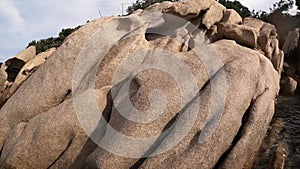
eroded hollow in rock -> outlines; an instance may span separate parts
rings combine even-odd
[[[14,82],[18,74],[21,69],[25,64],[25,62],[17,58],[13,58],[5,62],[6,66],[7,66],[6,71],[8,75],[7,81],[8,80],[10,82]]]

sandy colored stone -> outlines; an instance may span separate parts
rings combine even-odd
[[[23,122],[19,123],[15,129],[11,131],[7,140],[4,145],[0,161],[0,166],[7,168],[60,168],[77,167],[82,164],[82,159],[77,156],[86,156],[88,152],[86,149],[93,149],[95,146],[93,142],[89,141],[87,136],[81,125],[78,121],[76,112],[74,108],[72,99],[68,99],[63,103],[48,111],[36,116],[27,123]],[[100,110],[103,111],[107,103],[106,97],[111,87],[108,86],[96,91],[97,97],[102,102],[98,105]],[[50,146],[51,151],[48,150]]]
[[[5,84],[7,79],[7,73],[2,69],[0,69],[0,93],[2,93],[3,92],[5,88]]]
[[[238,43],[242,45],[248,46],[253,48],[257,47],[257,42],[258,32],[256,29],[243,25],[232,24],[228,24],[224,26],[223,32],[225,37],[236,41]]]
[[[272,36],[273,37],[277,37],[276,29],[275,26],[268,23],[265,23],[263,27],[261,29],[259,33],[259,36],[257,40],[258,41],[258,45],[260,45],[260,46],[265,53],[265,54],[268,58],[272,58],[271,57],[273,51],[270,51],[273,49],[270,49],[271,43]]]
[[[261,20],[255,18],[251,18],[247,17],[243,19],[242,25],[244,25],[244,26],[252,28],[259,32],[264,25],[265,23]]]
[[[8,132],[12,129],[19,123],[23,121],[27,121],[39,114],[40,114],[60,104],[68,92],[68,90],[72,88],[72,80],[73,68],[75,63],[75,59],[81,50],[82,46],[99,27],[102,22],[112,20],[112,18],[104,18],[99,21],[93,21],[89,23],[83,28],[70,36],[68,39],[47,62],[47,64],[42,65],[31,77],[29,80],[22,84],[18,91],[14,94],[2,108],[0,112],[1,118],[0,122],[1,128],[0,144],[2,148]]]
[[[300,33],[299,32],[299,28],[297,28],[294,30],[289,32],[283,45],[282,49],[284,52],[284,53],[288,54],[297,48],[298,48],[299,42]]]
[[[16,68],[20,68],[26,63],[36,56],[36,47],[34,46],[30,46],[9,59],[2,64],[1,69],[6,70],[7,70],[7,68],[11,66],[11,67]]]
[[[279,49],[279,42],[277,38],[273,36],[273,37],[270,38],[270,47],[272,50],[271,57],[270,59],[274,67],[279,73],[280,75],[283,69],[284,56],[284,52]]]
[[[115,34],[110,43],[105,43],[103,49],[108,49],[115,43],[121,39],[131,28],[121,27],[129,20],[109,17],[96,20],[90,22],[68,37],[64,44],[47,60],[46,64],[43,64],[29,79],[25,81],[11,98],[6,103],[2,108],[0,112],[1,117],[0,124],[1,128],[0,145],[6,149],[6,143],[11,141],[9,135],[20,123],[26,121],[31,127],[26,127],[27,131],[17,143],[15,147],[9,148],[9,155],[1,155],[1,159],[0,166],[14,166],[17,168],[67,168],[73,165],[77,166],[76,159],[85,143],[87,137],[82,135],[82,133],[71,126],[79,125],[74,118],[73,103],[68,99],[72,93],[72,86],[75,61],[82,49],[84,45],[96,31],[102,28],[103,22],[110,23],[112,27],[118,28],[119,34]],[[126,48],[121,48],[123,54],[113,58],[113,54],[106,56],[99,68],[99,75],[102,79],[98,81],[97,87],[100,91],[104,87],[111,84],[112,75],[117,66],[122,62],[122,58],[124,59],[134,51],[139,49],[135,48],[130,49]],[[132,44],[135,40],[139,45],[141,41],[145,41],[143,34],[124,41]],[[34,134],[38,131],[35,130],[41,130],[39,139],[34,140],[40,143],[38,147],[31,139]],[[136,31],[138,27],[145,30],[139,26],[145,23],[136,23],[136,25],[132,25],[132,29]],[[81,141],[72,141],[73,135],[76,139],[77,134]],[[78,93],[86,88],[81,88],[73,92]],[[56,137],[52,137],[54,130],[58,133]],[[59,157],[62,152],[65,152],[65,156]],[[102,102],[102,107],[106,107],[106,103]],[[40,125],[44,127],[41,129],[35,127]],[[49,146],[53,150],[49,154]],[[37,158],[30,162],[33,156]],[[109,77],[105,82],[105,76]],[[54,116],[54,112],[59,114]],[[78,126],[77,129],[82,129]]]
[[[174,6],[174,3],[167,1],[165,1],[161,3],[156,3],[150,6],[143,11],[150,12],[162,12],[167,9],[171,7],[173,4]]]
[[[185,0],[173,4],[172,6],[162,11],[162,12],[172,14],[183,18],[187,20],[189,20],[198,16],[200,12],[209,9],[214,3],[214,1],[212,0],[200,0],[202,1],[194,0]]]
[[[111,118],[112,119],[108,124],[119,132],[128,136],[135,137],[147,137],[161,133],[165,126],[180,110],[180,98],[178,85],[176,83],[169,75],[159,70],[152,69],[139,73],[134,79],[135,84],[130,91],[133,91],[131,101],[135,108],[141,111],[145,111],[150,107],[150,103],[148,99],[149,94],[155,89],[161,90],[167,98],[168,102],[166,109],[163,113],[163,116],[148,124],[134,123],[121,116],[117,108],[113,107]],[[195,82],[201,86],[204,84],[208,77],[205,73],[205,69],[203,65],[196,56],[189,54],[188,56],[180,54],[181,48],[180,49],[181,44],[176,41],[169,38],[163,38],[159,40],[151,41],[149,47],[155,49],[163,49],[174,53],[188,65],[197,78]],[[127,158],[113,154],[99,147],[90,155],[86,164],[90,168],[130,168],[139,159],[131,158]],[[125,151],[129,149],[134,148],[136,152],[138,147],[129,147],[126,143],[110,138],[110,134],[105,134],[103,140],[110,140],[111,146],[119,147]],[[152,62],[153,54],[151,53],[145,56],[145,63]],[[193,88],[190,86],[186,86],[186,90]],[[150,146],[145,143],[145,147]],[[159,102],[161,98],[157,98]],[[143,152],[141,148],[140,152]]]
[[[200,165],[206,168],[213,168],[220,157],[227,149],[231,144],[233,139],[241,126],[245,127],[245,135],[249,135],[253,129],[260,131],[259,137],[245,137],[236,144],[240,146],[238,151],[234,150],[235,151],[231,158],[237,156],[240,158],[231,166],[250,168],[255,157],[253,154],[256,152],[263,137],[268,127],[268,123],[262,123],[261,120],[265,120],[270,121],[274,112],[274,101],[279,87],[278,75],[271,64],[266,57],[252,50],[242,47],[231,41],[219,41],[214,45],[225,64],[225,70],[228,74],[227,89],[229,93],[226,103],[230,108],[225,109],[224,116],[217,129],[215,134],[206,142],[202,144],[197,143],[197,140],[191,141],[203,127],[210,103],[206,101],[211,97],[208,91],[203,93],[200,104],[201,109],[197,120],[195,126],[187,137],[178,145],[171,150],[163,154],[146,159],[144,163],[140,164],[142,168],[172,168],[176,167],[185,168],[196,168]],[[156,85],[165,84],[158,88],[164,90],[167,95],[174,95],[170,104],[176,103],[177,98],[176,93],[176,87],[171,87],[171,81],[162,74],[155,73],[155,71],[151,71],[140,74],[137,78],[139,88],[132,90],[137,92],[133,98],[133,104],[140,110],[145,110],[149,105],[147,98],[147,94],[151,88],[156,88]],[[160,121],[156,121],[152,124],[148,125],[137,124],[124,119],[114,108],[110,125],[120,132],[129,136],[143,137],[159,133],[167,122]],[[87,164],[91,168],[129,168],[137,163],[138,159],[121,157],[106,151],[101,148],[97,148],[88,158]],[[253,111],[260,108],[264,112],[255,117],[255,123],[247,122],[245,126],[240,123],[242,118],[252,99],[253,95],[255,99]],[[169,116],[165,116],[166,120],[171,118],[176,104],[167,108]],[[187,57],[191,63],[195,63],[196,67],[203,67],[198,63],[193,60],[193,54],[189,53]],[[130,148],[114,139],[114,146],[120,146],[123,148]],[[172,134],[164,140],[173,139],[177,136]],[[272,92],[265,92],[265,88],[270,88]],[[245,143],[251,145],[249,148],[243,146]],[[107,140],[113,141],[107,135]],[[198,80],[203,83],[206,79]],[[237,105],[235,108],[228,105]],[[246,66],[241,69],[241,64]],[[242,53],[244,57],[237,55]],[[251,72],[255,69],[257,73]],[[242,152],[245,154],[236,155]],[[204,73],[199,70],[199,74]],[[247,152],[242,151],[246,148]],[[245,92],[242,96],[239,94]],[[139,79],[143,77],[145,80]],[[265,97],[261,97],[262,93]],[[134,97],[139,97],[135,100]],[[246,131],[249,127],[249,132]],[[236,112],[238,109],[240,113]],[[256,138],[254,142],[253,138]],[[230,166],[224,168],[230,168]]]
[[[209,9],[204,15],[202,20],[202,24],[204,24],[208,29],[212,27],[214,25],[222,20],[224,12],[227,9],[224,6],[215,1],[211,7]]]
[[[35,46],[31,46],[29,47],[16,55],[15,57],[25,62],[26,63],[34,58],[36,54],[36,48]]]
[[[295,79],[291,77],[287,77],[285,80],[284,78],[285,82],[282,90],[282,95],[287,96],[294,96],[296,92],[297,88],[297,84],[298,85],[296,80]]]
[[[226,146],[231,146],[233,137],[238,131],[239,126],[241,126],[241,119],[245,112],[241,110],[249,106],[249,100],[251,91],[255,93],[254,96],[258,96],[261,93],[265,93],[265,87],[271,84],[273,92],[278,90],[278,78],[273,79],[272,77],[278,77],[276,71],[272,70],[272,66],[264,56],[248,49],[240,46],[231,41],[223,41],[221,40],[213,44],[224,62],[225,70],[227,74],[227,92],[231,93],[227,96],[226,105],[239,105],[240,108],[225,108],[224,113],[215,133],[203,144],[198,144],[197,139],[192,139],[198,136],[197,134],[203,125],[201,118],[197,119],[196,124],[199,128],[195,127],[182,143],[175,147],[170,151],[161,155],[147,159],[141,168],[155,168],[159,167],[168,168],[187,168],[196,168],[201,165],[204,168],[214,168],[217,161],[215,157],[219,157],[227,150]],[[263,131],[254,141],[252,137],[243,138],[233,147],[241,145],[238,149],[245,154],[239,156],[237,152],[231,156],[238,157],[241,159],[236,159],[235,167],[240,168],[251,168],[251,163],[254,158],[253,153],[259,148],[259,144],[256,145],[255,142],[259,142],[264,137],[264,133],[267,129],[268,124],[261,123]],[[276,93],[270,92],[273,99],[268,99],[268,100],[257,98],[254,104],[260,104],[272,107],[274,108],[274,101]],[[243,125],[244,136],[250,134],[251,132],[247,132],[247,128],[258,127],[257,124],[260,124],[261,117],[254,117],[258,121],[254,123],[248,121],[247,125]],[[255,75],[251,73],[254,67],[269,72],[270,78],[266,79],[264,74],[259,73]],[[263,119],[271,120],[273,114],[273,110],[264,109],[266,114],[262,113]],[[249,149],[245,152],[242,150],[246,144],[251,144],[255,145]],[[247,66],[242,69],[237,68],[239,64],[244,62],[248,62]],[[237,93],[248,91],[244,88],[255,88],[255,91],[250,90],[241,96]],[[254,87],[253,82],[252,78],[257,78],[257,81],[259,88]],[[209,93],[203,93],[203,102],[207,105],[204,100],[209,97]],[[245,57],[238,56],[237,53],[243,53]],[[245,77],[250,76],[241,81],[242,78],[238,78],[237,76]],[[201,110],[202,113],[206,112],[207,107]],[[239,81],[239,87],[235,86],[236,81]],[[234,163],[235,161],[230,161],[230,156],[225,159]],[[224,168],[232,168],[232,166],[227,166]],[[240,114],[236,110],[244,112]],[[231,113],[231,111],[235,111],[235,113]],[[250,80],[248,83],[246,79]],[[228,61],[234,61],[231,63]]]
[[[242,23],[242,19],[243,20],[241,16],[233,9],[226,9],[224,13],[224,15],[221,21],[222,22],[226,24],[237,24]]]
[[[41,66],[56,50],[57,49],[53,48],[45,52],[39,54],[34,58],[25,64],[20,71],[14,82],[9,90],[9,96],[6,96],[9,98],[27,78]]]
[[[7,147],[13,139],[7,140],[4,146],[4,150],[9,149],[8,153],[3,152],[1,156],[2,165],[7,168],[45,168],[52,167],[55,160],[59,157],[57,164],[65,157],[60,157],[60,154],[66,150],[65,155],[70,153],[74,155],[79,154],[80,146],[74,147],[78,140],[85,142],[87,138],[83,137],[84,133],[79,125],[76,126],[76,118],[74,110],[70,109],[72,106],[72,102],[68,101],[68,103],[66,102],[46,113],[41,114],[28,122],[25,129],[22,130],[22,135],[15,133],[17,140],[15,144],[11,147]],[[51,151],[49,151],[49,147],[51,147]],[[62,167],[63,165],[59,166]]]
[[[279,88],[279,74],[271,63],[280,64],[279,60],[270,60],[258,51],[251,48],[256,47],[258,34],[256,20],[245,20],[245,25],[223,24],[222,30],[215,23],[217,17],[213,16],[207,20],[214,32],[223,31],[225,37],[232,40],[225,40],[220,36],[218,41],[208,44],[205,35],[206,29],[197,31],[189,25],[182,23],[167,31],[167,35],[147,38],[149,17],[145,11],[124,17],[112,17],[97,19],[86,24],[69,36],[63,44],[22,84],[0,109],[0,168],[20,168],[24,169],[39,168],[99,168],[103,169],[118,168],[227,168],[250,168],[273,115],[275,101]],[[203,10],[213,10],[215,2],[211,0],[200,1],[192,0],[173,3],[156,4],[147,10],[160,10],[193,21]],[[112,134],[109,126],[118,132],[129,137],[142,138],[160,134],[168,131],[154,142],[145,142],[140,146],[119,139]],[[177,139],[181,140],[167,151],[141,160],[141,155],[149,155],[167,147]],[[154,27],[161,23],[172,26],[175,22],[163,16],[150,25]],[[273,53],[280,54],[277,41],[273,39],[270,44]],[[210,112],[211,106],[217,103],[217,109],[222,111],[222,116]],[[134,157],[114,153],[113,148],[122,153],[136,153]],[[186,126],[191,127],[182,139],[180,135]],[[207,133],[207,140],[199,142],[199,136],[203,137],[203,133]],[[179,78],[172,77],[172,72],[165,72],[170,67]],[[28,63],[23,67],[31,70],[35,67]],[[112,149],[107,149],[95,143],[104,143]],[[212,84],[220,85],[212,94]],[[129,85],[125,93],[121,90],[127,82]],[[207,131],[212,127],[216,128],[210,135]],[[85,94],[90,92],[96,97],[91,98]],[[152,67],[158,63],[164,68]],[[224,108],[219,103],[224,99]],[[89,74],[95,71],[95,77]],[[122,114],[124,110],[128,110],[127,114]],[[137,117],[141,122],[134,121]],[[192,106],[199,106],[198,110]],[[94,112],[95,105],[98,111]],[[154,120],[148,121],[151,116]],[[10,82],[11,89],[14,84]],[[128,98],[122,94],[128,94]],[[134,110],[140,110],[137,114]],[[93,138],[87,136],[92,134]]]

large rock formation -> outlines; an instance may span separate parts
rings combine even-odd
[[[65,43],[55,51],[47,61],[37,69],[30,63],[43,63],[39,61],[27,62],[16,78],[24,81],[18,89],[12,87],[14,92],[0,110],[0,168],[114,168],[251,168],[256,155],[274,112],[275,100],[279,90],[279,76],[283,63],[283,56],[276,41],[276,31],[272,26],[258,20],[246,18],[242,21],[234,11],[228,10],[213,0],[198,1],[192,0],[173,3],[156,4],[143,11],[139,11],[130,16],[101,18],[90,22],[68,37]],[[34,72],[25,82],[22,75]],[[121,138],[113,132],[127,136]],[[48,58],[47,54],[39,57]],[[160,12],[167,13],[162,16]],[[1,74],[1,78],[6,76]]]
[[[40,66],[45,62],[47,58],[51,56],[51,54],[57,49],[53,48],[36,56],[36,49],[34,46],[30,46],[9,59],[3,63],[0,70],[1,74],[0,81],[0,88],[1,92],[0,97],[0,105],[3,105],[14,93],[23,82]]]
[[[296,83],[300,83],[300,48],[299,43],[300,35],[299,28],[295,28],[294,30],[290,31],[286,37],[284,42],[283,45],[283,50],[287,57],[286,56],[285,63],[286,65],[284,69],[284,72],[282,80],[281,79],[282,93],[285,95],[294,95],[296,91],[295,91],[294,87],[297,87]],[[290,92],[287,91],[290,90]]]
[[[283,79],[284,83],[285,84],[281,85],[285,87],[282,89],[282,95],[287,96],[294,96],[296,94],[297,86],[297,81],[291,77],[287,77]]]

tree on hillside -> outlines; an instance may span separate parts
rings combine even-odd
[[[36,53],[38,54],[47,50],[54,47],[57,48],[63,43],[67,36],[68,36],[72,33],[80,28],[82,26],[77,26],[79,27],[73,28],[62,29],[58,37],[51,37],[46,39],[42,39],[38,41],[34,40],[33,41],[29,43],[27,47],[31,46],[35,46],[36,48]]]
[[[175,2],[179,0],[136,0],[135,4],[134,2],[131,6],[129,6],[127,10],[128,14],[134,13],[132,12],[139,9],[144,9],[148,7],[153,4],[158,3],[160,3],[166,1]]]
[[[292,9],[294,2],[293,0],[279,0],[279,1],[274,4],[273,5],[271,9],[270,7],[270,11],[267,16],[266,21],[276,26],[277,30],[277,31],[279,34],[279,39],[282,43],[284,40],[284,38],[290,30],[294,29],[297,26],[295,20],[297,18],[293,18],[288,12],[291,8]]]
[[[251,16],[251,13],[249,9],[241,4],[239,1],[235,0],[236,1],[224,0],[218,0],[219,3],[223,4],[226,8],[230,9],[234,9],[235,10],[243,17],[247,17]],[[127,10],[128,14],[130,14],[134,11],[140,9],[144,9],[151,5],[155,3],[160,3],[164,1],[168,1],[175,2],[179,0],[137,0],[137,1],[130,6],[129,6]]]
[[[242,18],[243,16],[243,18],[252,16],[252,14],[250,10],[246,7],[242,5],[239,1],[235,0],[234,1],[228,0],[218,0],[218,2],[225,6],[228,9],[233,9],[237,11]]]
[[[280,1],[275,3],[275,5],[274,3],[271,9],[270,7],[270,13],[272,13],[276,11],[285,12],[286,12],[291,9],[292,9],[293,5],[294,5],[294,1],[292,0],[280,0]]]
[[[252,17],[260,19],[266,22],[270,22],[273,23],[274,21],[277,22],[280,20],[281,23],[281,21],[286,19],[286,17],[289,17],[288,11],[293,8],[293,4],[294,4],[293,0],[279,0],[279,1],[272,5],[273,6],[269,8],[270,10],[270,12],[269,13],[265,11],[259,11],[257,12],[253,11],[252,13]]]

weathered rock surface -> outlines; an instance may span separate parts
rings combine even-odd
[[[172,14],[183,18],[187,20],[189,20],[197,17],[200,13],[202,11],[209,9],[214,3],[215,5],[215,1],[211,0],[204,0],[200,1],[194,0],[188,1],[184,0],[186,1],[182,1],[175,3],[173,3],[173,5],[166,9],[161,12]],[[157,12],[159,12],[158,10]]]
[[[299,41],[300,35],[299,28],[298,28],[294,29],[295,30],[289,32],[286,38],[286,40],[283,45],[283,50],[286,54],[290,54],[290,52],[292,52],[297,48],[299,47]]]
[[[2,93],[4,91],[7,78],[8,78],[6,71],[2,69],[0,69],[0,92]]]
[[[205,14],[203,17],[202,24],[204,24],[208,29],[212,27],[214,25],[222,20],[224,13],[226,9],[224,6],[215,1],[214,3]]]
[[[34,58],[27,62],[22,68],[19,72],[14,82],[9,90],[9,96],[6,97],[10,97],[18,88],[32,73],[36,71],[38,67],[42,65],[51,55],[51,54],[55,52],[57,50],[54,48],[50,49],[49,50],[42,53],[41,53]]]
[[[212,0],[198,1],[192,0],[172,3],[155,4],[144,11],[125,17],[111,17],[98,19],[88,23],[68,37],[65,43],[55,51],[48,51],[25,63],[9,91],[14,91],[0,110],[0,168],[50,168],[207,168],[251,168],[257,152],[273,115],[275,102],[279,89],[279,71],[283,64],[282,58],[275,58],[281,54],[274,33],[266,27],[261,34],[259,27],[264,27],[265,23],[255,20],[247,19],[239,26],[240,18],[232,11],[226,12],[224,7]],[[204,36],[207,30],[198,30],[189,23],[175,24],[176,19],[159,15],[150,25],[150,18],[146,11],[170,13],[215,31],[213,43],[207,44]],[[159,135],[153,142],[143,141],[140,146],[116,137],[111,133],[112,129],[128,137],[143,138]],[[95,85],[92,91],[95,97],[78,99],[91,91],[90,85]],[[167,25],[169,29],[166,35],[157,36],[160,32]],[[159,152],[171,145],[176,140],[180,140],[167,151]],[[126,93],[120,90],[129,83]],[[86,124],[93,125],[96,120],[95,126],[87,129]],[[150,67],[159,63],[160,69]],[[101,112],[94,113],[93,105]],[[253,49],[261,45],[264,50]],[[219,28],[219,21],[225,27]],[[267,50],[271,52],[272,57],[268,56]],[[126,104],[128,98],[132,106]],[[262,41],[257,43],[260,34]],[[139,122],[130,119],[139,118]],[[190,73],[186,73],[184,68],[188,69]],[[149,117],[155,119],[148,122]],[[95,71],[95,77],[90,73]],[[152,34],[147,33],[151,28]],[[171,73],[164,71],[171,69]],[[183,130],[188,127],[187,133]]]
[[[9,59],[2,64],[1,69],[2,74],[1,75],[1,88],[0,101],[0,105],[3,105],[7,99],[9,99],[23,82],[28,78],[29,78],[32,73],[37,70],[37,68],[43,64],[46,60],[56,49],[53,48],[40,54],[36,56],[36,48],[33,46],[31,46],[26,49],[22,51],[15,56]]]
[[[299,28],[295,28],[294,30],[290,31],[286,37],[284,42],[281,43],[283,43],[283,47],[282,47],[284,52],[287,57],[286,57],[285,61],[288,66],[284,67],[284,72],[281,84],[282,91],[284,95],[294,95],[294,91],[291,92],[291,89],[295,87],[295,83],[294,81],[294,85],[290,86],[293,80],[287,80],[292,77],[296,82],[300,82],[300,76],[299,78],[300,72],[300,50],[299,41],[300,37]]]
[[[258,33],[256,29],[247,26],[235,24],[226,24],[223,30],[224,32],[224,36],[227,38],[235,40],[239,43],[243,45],[244,45],[255,48],[256,46],[257,48],[257,41]]]
[[[284,83],[282,91],[282,95],[287,96],[294,96],[296,94],[297,86],[297,81],[295,79],[291,77],[286,77],[288,78],[284,79],[285,82]]]
[[[226,24],[238,24],[242,23],[242,18],[235,10],[231,9],[226,9],[224,15],[222,19],[222,22]]]
[[[214,41],[221,39],[223,35],[226,38],[234,40],[238,43],[245,46],[260,50],[263,54],[271,60],[273,64],[275,69],[276,69],[280,75],[283,69],[284,54],[279,48],[279,43],[277,39],[277,35],[276,30],[274,26],[268,23],[264,23],[263,21],[257,19],[251,18],[244,18],[242,22],[241,19],[237,17],[235,13],[230,11],[226,11],[223,18],[221,23],[217,25],[218,29],[216,36],[213,37]],[[231,20],[227,18],[233,19]]]
[[[1,67],[1,69],[7,72],[8,76],[7,80],[10,82],[13,82],[15,79],[17,75],[20,70],[24,65],[26,63],[30,60],[35,57],[36,53],[36,48],[33,46],[31,46],[26,49],[18,53],[18,54],[4,62]]]

